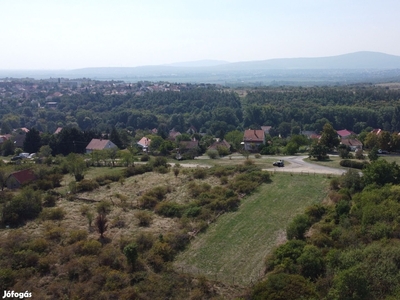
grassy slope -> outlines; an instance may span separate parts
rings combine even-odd
[[[176,261],[176,266],[184,270],[207,275],[211,278],[216,278],[223,281],[247,284],[258,279],[263,270],[264,258],[276,244],[284,241],[285,237],[284,229],[295,215],[303,212],[305,208],[312,203],[321,202],[326,196],[329,179],[321,176],[315,176],[280,174],[275,174],[271,184],[265,184],[254,194],[242,200],[242,204],[237,212],[225,214],[219,218],[217,222],[210,226],[206,233],[197,237],[186,251],[179,255]]]

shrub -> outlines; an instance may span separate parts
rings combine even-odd
[[[187,217],[196,217],[200,214],[201,210],[201,207],[197,206],[192,206],[188,208],[184,211],[183,215]]]
[[[150,156],[147,154],[145,154],[141,156],[140,159],[141,162],[146,162],[150,160]]]
[[[169,168],[165,166],[157,166],[159,167],[155,167],[154,170],[154,171],[159,173],[162,174],[167,174],[169,172]]]
[[[112,270],[109,272],[107,272],[107,277],[106,282],[104,286],[105,290],[114,291],[119,291],[123,289],[127,286],[129,285],[129,280],[128,275],[123,272],[116,270]]]
[[[55,187],[54,186],[53,184],[50,180],[42,179],[41,180],[37,180],[35,183],[35,188],[40,189],[38,190],[46,191],[51,189]]]
[[[48,193],[44,195],[43,204],[44,207],[51,207],[55,206],[55,205],[57,198],[55,195],[49,194]]]
[[[32,240],[29,244],[29,249],[36,252],[40,254],[46,251],[48,247],[48,242],[43,238],[39,238]]]
[[[178,217],[178,218],[182,216],[182,206],[176,203],[170,202],[162,202],[158,204],[157,204],[155,208],[156,213],[163,216],[168,217]]]
[[[153,169],[152,165],[148,164],[140,165],[134,165],[129,167],[125,169],[125,177],[129,177],[146,173],[147,172],[151,172]]]
[[[152,216],[149,212],[145,211],[139,211],[135,213],[135,217],[139,220],[139,226],[146,227],[150,225],[152,221]]]
[[[197,197],[202,193],[207,191],[211,189],[211,187],[209,184],[205,183],[197,184],[194,182],[190,182],[188,185],[189,193],[191,196],[196,198]]]
[[[84,216],[90,211],[90,207],[87,205],[85,204],[81,206],[79,210],[80,210],[82,216]]]
[[[63,208],[44,208],[40,214],[40,218],[43,220],[61,220],[64,218],[65,214],[65,212]]]
[[[259,185],[256,182],[247,180],[236,180],[232,182],[229,185],[230,188],[238,192],[238,193],[242,193],[246,194],[251,192]]]
[[[159,255],[165,262],[168,261],[172,261],[174,257],[174,252],[170,245],[168,243],[160,241],[156,241],[158,242],[155,242],[151,250],[151,253],[155,255]]]
[[[228,177],[226,176],[222,176],[220,179],[221,184],[224,185],[228,183]]]
[[[364,169],[369,163],[365,161],[359,162],[361,161],[356,161],[345,159],[340,161],[340,165],[344,167],[360,169]]]
[[[57,226],[51,223],[47,223],[46,221],[45,228],[45,237],[48,239],[58,241],[61,239],[65,231],[65,230],[63,227]]]
[[[213,176],[219,177],[232,175],[234,172],[234,168],[230,167],[216,166],[217,167],[210,168],[209,171]]]
[[[99,241],[93,240],[86,240],[88,241],[83,241],[79,250],[79,252],[83,255],[98,255],[100,252],[102,245]]]
[[[15,277],[14,273],[12,269],[4,268],[0,268],[0,290],[4,291],[9,289],[13,286],[15,281]]]
[[[41,201],[41,195],[38,191],[34,191],[31,189],[23,189],[19,195],[14,197],[8,204],[3,207],[3,224],[17,225],[23,223],[24,221],[36,218],[42,210]]]
[[[193,177],[196,179],[205,179],[207,176],[207,170],[205,168],[201,168],[200,167],[196,168],[193,172]]]
[[[112,182],[117,182],[123,177],[119,174],[107,174],[105,175],[99,176],[95,178],[95,181],[101,186],[107,185],[108,184]]]
[[[291,222],[288,226],[286,231],[287,235],[288,240],[297,239],[302,240],[305,238],[304,235],[311,224],[308,216],[304,214],[300,215],[297,215]]]
[[[123,270],[124,268],[124,258],[121,252],[111,244],[107,244],[109,245],[104,246],[99,256],[99,264],[105,266],[111,267],[111,268],[119,270]]]
[[[134,266],[138,257],[138,253],[137,246],[135,243],[130,243],[124,248],[123,252],[127,259],[129,264],[132,266]]]
[[[13,265],[13,269],[18,269],[23,268],[34,267],[38,264],[39,257],[38,253],[35,252],[31,250],[23,250],[15,253],[14,253],[12,265]]]
[[[77,187],[76,187],[78,192],[83,192],[92,191],[98,188],[99,188],[99,184],[95,181],[90,179],[82,179],[82,180],[78,182]]]
[[[296,275],[281,273],[277,274],[271,274],[266,280],[255,285],[253,289],[252,299],[256,300],[267,299],[317,299],[318,297],[312,284],[303,277],[299,275]]]
[[[107,201],[103,200],[99,202],[96,207],[96,210],[98,214],[103,214],[105,215],[110,213],[111,211],[111,203]]]
[[[208,158],[215,159],[219,157],[219,152],[217,150],[213,149],[208,149],[210,150],[207,150],[206,154],[210,157]]]
[[[309,217],[311,223],[315,223],[319,221],[325,213],[326,212],[326,208],[319,204],[315,204],[306,208],[305,214]]]
[[[124,220],[118,215],[119,216],[117,216],[112,220],[111,224],[111,228],[124,228],[125,226],[126,225]]]
[[[88,232],[85,230],[72,230],[69,235],[68,243],[71,244],[73,244],[79,241],[87,240],[86,239],[88,235]]]
[[[137,237],[135,242],[137,246],[138,251],[141,253],[143,253],[151,249],[155,241],[155,238],[149,233],[145,233],[141,232]]]

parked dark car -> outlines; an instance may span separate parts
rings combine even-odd
[[[19,156],[15,156],[11,158],[11,161],[15,161],[20,160],[23,158]]]
[[[274,166],[280,167],[284,167],[284,161],[282,160],[281,160],[274,162],[273,165]]]
[[[380,149],[378,150],[378,154],[388,154],[388,151]]]

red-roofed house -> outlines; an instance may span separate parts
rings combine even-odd
[[[151,141],[151,139],[149,139],[146,137],[142,137],[142,138],[138,143],[137,141],[137,145],[143,149],[143,151],[147,151],[150,145]]]
[[[252,130],[248,129],[250,130],[245,130],[243,139],[244,149],[248,151],[256,151],[260,145],[265,144],[265,135],[263,130]]]
[[[374,129],[370,132],[373,133],[376,135],[380,135],[382,131],[379,127],[378,129]]]
[[[37,179],[37,177],[33,171],[34,170],[29,169],[25,169],[25,170],[18,171],[11,173],[8,177],[6,181],[6,184],[7,188],[12,189],[18,188],[25,184],[26,184],[33,181]]]
[[[344,138],[341,139],[341,144],[348,146],[349,146],[352,151],[356,151],[358,149],[362,149],[363,145],[362,142],[356,139]]]
[[[55,134],[57,134],[61,132],[63,128],[61,127],[57,127],[57,128],[54,133]]]
[[[90,153],[95,150],[118,149],[116,148],[118,148],[114,143],[109,140],[105,139],[92,139],[90,143],[87,145],[86,149],[86,153]]]
[[[342,130],[338,130],[337,133],[339,136],[339,138],[344,138],[348,137],[352,135],[355,135],[355,133],[346,129]]]

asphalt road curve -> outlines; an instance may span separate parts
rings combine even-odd
[[[285,167],[274,167],[263,170],[274,171],[289,172],[304,173],[308,173],[331,174],[340,175],[346,172],[346,170],[328,167],[315,164],[306,162],[303,160],[309,156],[284,156],[282,157],[277,157],[276,156],[277,160],[281,159],[285,161]]]

